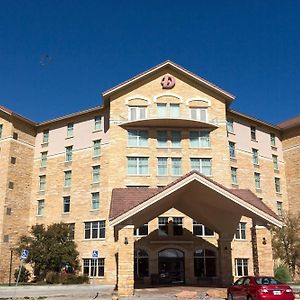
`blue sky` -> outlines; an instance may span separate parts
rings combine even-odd
[[[35,121],[41,121],[99,105],[101,101],[101,92],[167,59],[179,64],[236,96],[231,108],[275,124],[300,114],[300,1],[255,0],[193,1],[158,1],[154,0],[124,1],[68,1],[62,0],[38,1],[0,0],[0,104],[5,106]]]

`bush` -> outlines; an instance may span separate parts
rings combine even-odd
[[[61,283],[64,284],[78,284],[89,283],[89,277],[85,276],[81,276],[73,274],[62,273],[61,276]]]
[[[275,272],[275,278],[281,282],[284,283],[290,282],[291,281],[291,277],[289,271],[287,267],[283,265],[281,265],[276,268],[274,274]]]
[[[60,274],[56,272],[51,271],[47,273],[45,278],[47,283],[52,284],[56,284],[60,283]]]
[[[22,267],[20,275],[19,282],[21,282],[25,283],[29,281],[30,276],[30,272],[23,266]],[[16,282],[18,277],[18,276],[20,268],[20,267],[17,269],[15,269],[15,274],[14,272],[15,280]]]

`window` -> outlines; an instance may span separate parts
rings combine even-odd
[[[235,261],[235,275],[238,276],[248,276],[248,259],[242,258],[236,258]]]
[[[145,250],[139,249],[134,253],[134,277],[137,278],[141,278],[149,276],[149,259],[148,254]]]
[[[210,147],[210,137],[209,132],[205,131],[190,131],[190,146],[193,148],[203,148]]]
[[[165,117],[172,118],[178,118],[180,115],[180,105],[178,104],[174,104],[158,103],[157,106],[157,114],[158,118],[167,118]]]
[[[159,217],[158,220],[158,235],[161,236],[167,236],[168,234],[168,218],[166,217]]]
[[[214,236],[214,231],[200,223],[196,222],[198,221],[193,220],[193,234],[199,236]]]
[[[180,176],[182,172],[181,171],[181,158],[171,158],[172,166],[172,176]]]
[[[162,118],[167,116],[167,104],[163,103],[158,103],[157,106],[157,114],[159,118]]]
[[[49,130],[47,129],[48,130],[44,130],[43,133],[42,143],[48,143],[49,141]]]
[[[18,140],[18,133],[17,132],[13,132],[13,139]]]
[[[194,275],[199,278],[203,278],[212,277],[216,276],[216,255],[214,251],[207,249],[199,249],[194,252]]]
[[[235,147],[235,143],[233,142],[229,142],[229,151],[230,157],[231,159],[235,159],[236,158]]]
[[[63,212],[65,213],[69,213],[70,211],[70,196],[66,196],[64,197],[63,198]]]
[[[0,124],[0,140],[2,138],[3,130],[3,124]]]
[[[274,170],[278,170],[279,169],[278,166],[278,156],[274,155],[272,155],[273,165]]]
[[[170,104],[170,117],[173,118],[179,118],[180,114],[180,105],[178,104]]]
[[[211,159],[209,158],[191,158],[190,160],[191,166],[191,170],[195,170],[199,172],[204,175],[209,176],[211,176],[212,172],[211,171]]]
[[[261,189],[261,188],[260,173],[255,172],[254,174],[255,182],[255,186],[257,190]]]
[[[104,265],[105,259],[103,258],[94,259],[92,258],[84,258],[83,261],[83,274],[89,277],[103,277],[104,275]]]
[[[100,156],[101,152],[101,140],[95,140],[93,143],[93,155],[94,157],[99,156]]]
[[[68,162],[72,161],[72,158],[73,146],[70,146],[66,147],[66,154],[65,161]]]
[[[101,116],[95,116],[94,121],[94,130],[101,130],[102,128],[102,121]]]
[[[94,239],[105,238],[105,221],[103,220],[99,221],[84,222],[85,226],[84,238],[87,239]]]
[[[47,164],[47,152],[41,152],[41,167],[45,167]]]
[[[131,147],[147,147],[148,145],[148,131],[144,130],[129,130],[128,133],[128,146]]]
[[[281,189],[280,178],[275,177],[275,189],[276,193],[281,193]]]
[[[272,147],[276,147],[276,138],[274,133],[270,133],[270,139],[271,145]]]
[[[158,160],[158,176],[167,176],[168,174],[167,162],[167,158],[163,157],[159,157]]]
[[[251,136],[251,140],[257,141],[256,140],[256,127],[255,126],[251,126],[250,128]]]
[[[183,234],[183,218],[181,217],[173,217],[173,232],[174,236],[184,235]]]
[[[282,202],[281,201],[277,201],[277,214],[280,216],[284,215],[283,214],[283,209]]]
[[[11,164],[16,164],[16,159],[18,158],[14,157],[11,157]]]
[[[39,190],[41,191],[45,191],[46,181],[46,175],[42,175],[40,176],[39,177]]]
[[[44,206],[45,202],[43,198],[42,200],[37,200],[37,215],[40,216],[44,215]]]
[[[246,238],[246,223],[240,222],[236,231],[235,238],[235,239],[240,240],[245,240]]]
[[[237,179],[237,168],[233,167],[231,167],[231,183],[235,185],[236,185],[238,184]]]
[[[157,147],[162,148],[166,148],[167,146],[167,131],[157,131]]]
[[[9,181],[8,186],[9,189],[14,189],[14,182]]]
[[[95,183],[99,183],[100,181],[100,165],[96,165],[98,166],[93,166],[92,169],[92,182]]]
[[[67,126],[67,136],[68,138],[73,137],[74,133],[74,123],[68,123]]]
[[[130,107],[129,108],[129,119],[133,121],[134,120],[138,120],[147,118],[146,117],[146,107],[139,106],[133,107],[134,106]]]
[[[252,148],[252,160],[253,164],[257,165],[259,164],[258,151],[257,149]]]
[[[191,119],[200,121],[207,122],[207,108],[190,108],[190,117]]]
[[[228,119],[227,122],[227,132],[232,133],[234,133],[234,123],[233,119]]]
[[[100,200],[99,193],[100,192],[94,192],[92,193],[91,208],[92,210],[96,210],[99,209]]]
[[[148,175],[148,157],[128,157],[128,175]]]
[[[72,172],[71,170],[67,170],[69,171],[64,171],[64,187],[69,187],[71,186]]]
[[[144,224],[141,226],[137,228],[134,228],[134,235],[137,236],[147,236],[148,234],[148,223]]]
[[[181,132],[179,131],[171,131],[171,144],[172,148],[180,148],[181,146]]]
[[[74,240],[75,234],[75,223],[69,223],[67,224],[69,233],[68,236],[69,240]]]

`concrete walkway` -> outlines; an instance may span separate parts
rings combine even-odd
[[[41,299],[45,299],[68,300],[73,300],[78,299],[82,300],[101,299],[112,299],[113,289],[114,291],[114,286],[108,285],[97,285],[84,284],[80,285],[59,285],[23,286],[13,287],[15,286],[0,286],[0,299],[17,298],[32,297]]]

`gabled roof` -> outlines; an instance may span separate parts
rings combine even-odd
[[[192,171],[179,178],[163,188],[119,188],[113,189],[111,203],[109,219],[110,219],[112,225],[114,226],[121,222],[126,218],[151,205],[153,201],[158,201],[166,195],[172,192],[173,187],[174,188],[180,189],[181,184],[185,185],[191,181],[196,180],[209,186],[220,192],[224,193],[226,196],[243,207],[266,220],[272,224],[279,226],[281,226],[281,222],[276,214],[253,193],[248,189],[230,189],[196,171]]]
[[[193,79],[200,84],[213,91],[221,95],[225,98],[230,102],[236,97],[217,86],[213,84],[201,77],[191,72],[169,60],[166,61],[151,68],[142,73],[139,74],[131,78],[102,93],[103,98],[105,99],[121,89],[131,85],[132,84],[137,82],[146,76],[150,75],[163,69],[172,69],[184,74],[189,77]]]

